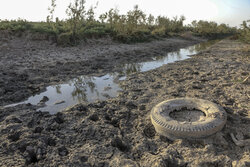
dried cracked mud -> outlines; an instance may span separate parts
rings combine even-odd
[[[250,165],[250,145],[236,146],[229,133],[234,133],[237,140],[245,140],[250,138],[249,80],[245,80],[250,74],[249,50],[245,49],[250,47],[249,45],[225,39],[189,59],[165,65],[153,70],[129,75],[126,80],[119,82],[123,90],[117,97],[104,101],[97,101],[93,103],[81,103],[66,109],[54,115],[44,112],[36,112],[38,106],[28,105],[19,105],[15,107],[0,109],[0,166],[55,166],[118,167],[122,166],[133,167],[165,167],[174,166],[193,167],[198,166],[203,167],[222,166],[245,167]],[[191,97],[209,100],[223,107],[228,115],[228,120],[223,130],[205,139],[195,141],[181,140],[171,141],[165,137],[159,136],[151,123],[149,115],[152,108],[161,101],[179,97]],[[15,71],[19,63],[6,62],[4,68],[2,60],[7,59],[10,53],[6,49],[5,56],[1,57],[1,80],[1,87],[6,84],[15,87],[8,79],[12,77],[22,88],[14,89],[13,94],[20,94],[30,89],[26,88],[26,80],[31,81],[32,73],[24,72],[30,68],[41,70],[40,73],[31,85],[40,87],[40,81],[54,82],[61,75],[61,69],[65,70],[63,75],[72,74],[71,70],[81,71],[84,66],[79,69],[71,67],[70,62],[65,57],[61,58],[59,54],[53,57],[47,63],[56,62],[61,59],[65,60],[64,66],[58,64],[58,71],[50,71],[43,67],[48,66],[45,62],[50,56],[41,57],[42,51],[37,54],[38,63],[29,63],[23,71]],[[123,45],[112,53],[107,49],[111,46],[102,46],[107,54],[114,58],[119,55],[118,62],[127,58],[122,55],[129,53],[128,59],[136,55],[142,55],[137,59],[146,58],[144,54],[157,52],[161,46],[168,45],[170,50],[173,41],[184,41],[175,46],[187,45],[193,42],[181,39],[170,39],[162,42],[152,42],[156,45],[145,44],[131,45]],[[1,94],[1,104],[9,103],[14,95],[5,95],[6,92]],[[73,48],[61,48],[63,54],[70,54]],[[139,45],[141,49],[139,54],[134,49]],[[20,76],[15,78],[13,73],[19,72]],[[12,66],[14,70],[5,70]],[[23,95],[22,98],[27,97],[29,93]],[[25,77],[20,79],[22,72]],[[50,51],[57,46],[51,46]],[[113,43],[111,48],[117,47]],[[92,60],[90,55],[86,59]],[[101,49],[94,52],[99,53]],[[21,84],[23,79],[25,84]],[[54,72],[55,76],[51,76]]]

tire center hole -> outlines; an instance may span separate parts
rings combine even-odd
[[[178,121],[181,122],[191,122],[200,121],[204,120],[204,119],[206,116],[206,114],[200,110],[196,109],[191,109],[183,108],[179,110],[175,110],[171,112],[169,116],[173,119]]]

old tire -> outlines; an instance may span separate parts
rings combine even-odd
[[[174,99],[161,102],[152,109],[151,114],[151,120],[156,130],[156,132],[163,136],[165,136],[172,140],[179,139],[197,139],[206,137],[211,135],[221,130],[225,124],[227,118],[226,113],[223,108],[209,101],[200,99],[188,98],[177,98],[179,99]],[[194,109],[202,111],[205,115],[205,119],[201,121],[187,122],[180,122],[173,119],[169,116],[171,112],[176,111],[183,109],[184,108],[191,110]]]

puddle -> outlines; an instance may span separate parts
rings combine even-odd
[[[35,105],[39,103],[43,99],[44,95],[50,99],[46,102],[46,106],[37,110],[42,111],[49,111],[52,115],[59,111],[63,109],[83,101],[93,102],[97,100],[105,100],[111,97],[115,97],[121,88],[119,86],[115,81],[115,77],[119,74],[115,73],[113,74],[107,74],[101,77],[81,76],[77,78],[71,79],[68,83],[49,86],[46,89],[46,91],[37,95],[29,97],[27,101],[5,106],[6,107],[10,107],[15,106],[20,104],[29,103]]]
[[[172,63],[176,61],[184,60],[188,58],[191,58],[187,55],[192,55],[198,52],[196,52],[192,50],[188,51],[187,49],[180,49],[179,51],[175,52],[171,52],[166,55],[168,56],[160,57],[153,57],[151,61],[146,62],[129,64],[125,64],[123,67],[126,76],[127,75],[131,73],[138,72],[143,72],[147,71],[160,67],[165,64]],[[123,80],[127,77],[123,77],[122,80]]]
[[[143,72],[151,70],[159,67],[165,64],[171,63],[177,61],[184,60],[191,57],[188,55],[193,55],[217,42],[219,40],[214,40],[202,43],[196,45],[181,49],[179,51],[166,53],[166,55],[158,57],[153,57],[151,61],[143,62],[139,63],[125,64],[121,65],[123,69],[123,73],[109,73],[105,75],[100,77],[90,76],[80,76],[69,81],[67,83],[50,86],[47,87],[45,92],[39,94],[34,96],[29,97],[29,99],[23,102],[18,103],[5,106],[3,107],[10,107],[15,106],[19,104],[25,104],[29,103],[35,105],[39,103],[44,96],[48,97],[50,99],[45,103],[46,107],[41,108],[37,110],[43,111],[47,111],[53,114],[63,109],[83,101],[93,102],[97,100],[105,100],[112,97],[115,97],[121,89],[118,84],[116,80],[125,80],[127,75],[136,72]]]
[[[139,63],[125,64],[123,66],[123,75],[125,75],[118,80],[124,80],[126,79],[126,75],[136,72],[143,72],[147,71],[160,67],[165,64],[172,63],[176,61],[179,61],[184,60],[190,58],[189,56],[192,55],[199,53],[198,52],[203,50],[214,44],[220,40],[212,40],[205,42],[191,46],[184,48],[180,49],[177,51],[168,53],[164,56],[153,57],[152,60],[152,61],[143,62]]]

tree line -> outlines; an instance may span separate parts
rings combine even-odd
[[[29,22],[25,20],[14,20],[10,21],[6,20],[0,20],[0,30],[8,30],[12,32],[22,32],[26,31],[43,33],[55,36],[58,44],[63,45],[74,45],[78,44],[80,40],[88,38],[97,38],[106,36],[110,36],[114,39],[126,43],[137,42],[141,42],[164,37],[179,35],[184,32],[190,32],[195,35],[210,38],[215,38],[222,37],[238,33],[242,34],[242,36],[248,36],[249,40],[249,27],[245,22],[242,32],[225,24],[217,24],[216,22],[202,21],[204,20],[194,21],[188,25],[184,25],[185,17],[183,16],[170,18],[165,16],[159,16],[155,17],[151,14],[147,15],[140,9],[138,5],[135,5],[133,9],[124,14],[120,14],[118,9],[113,8],[97,17],[95,11],[98,5],[92,6],[88,9],[85,7],[86,0],[74,0],[67,8],[66,13],[69,17],[63,21],[58,18],[54,18],[54,13],[56,9],[56,0],[51,0],[51,4],[48,9],[49,13],[45,22]]]

